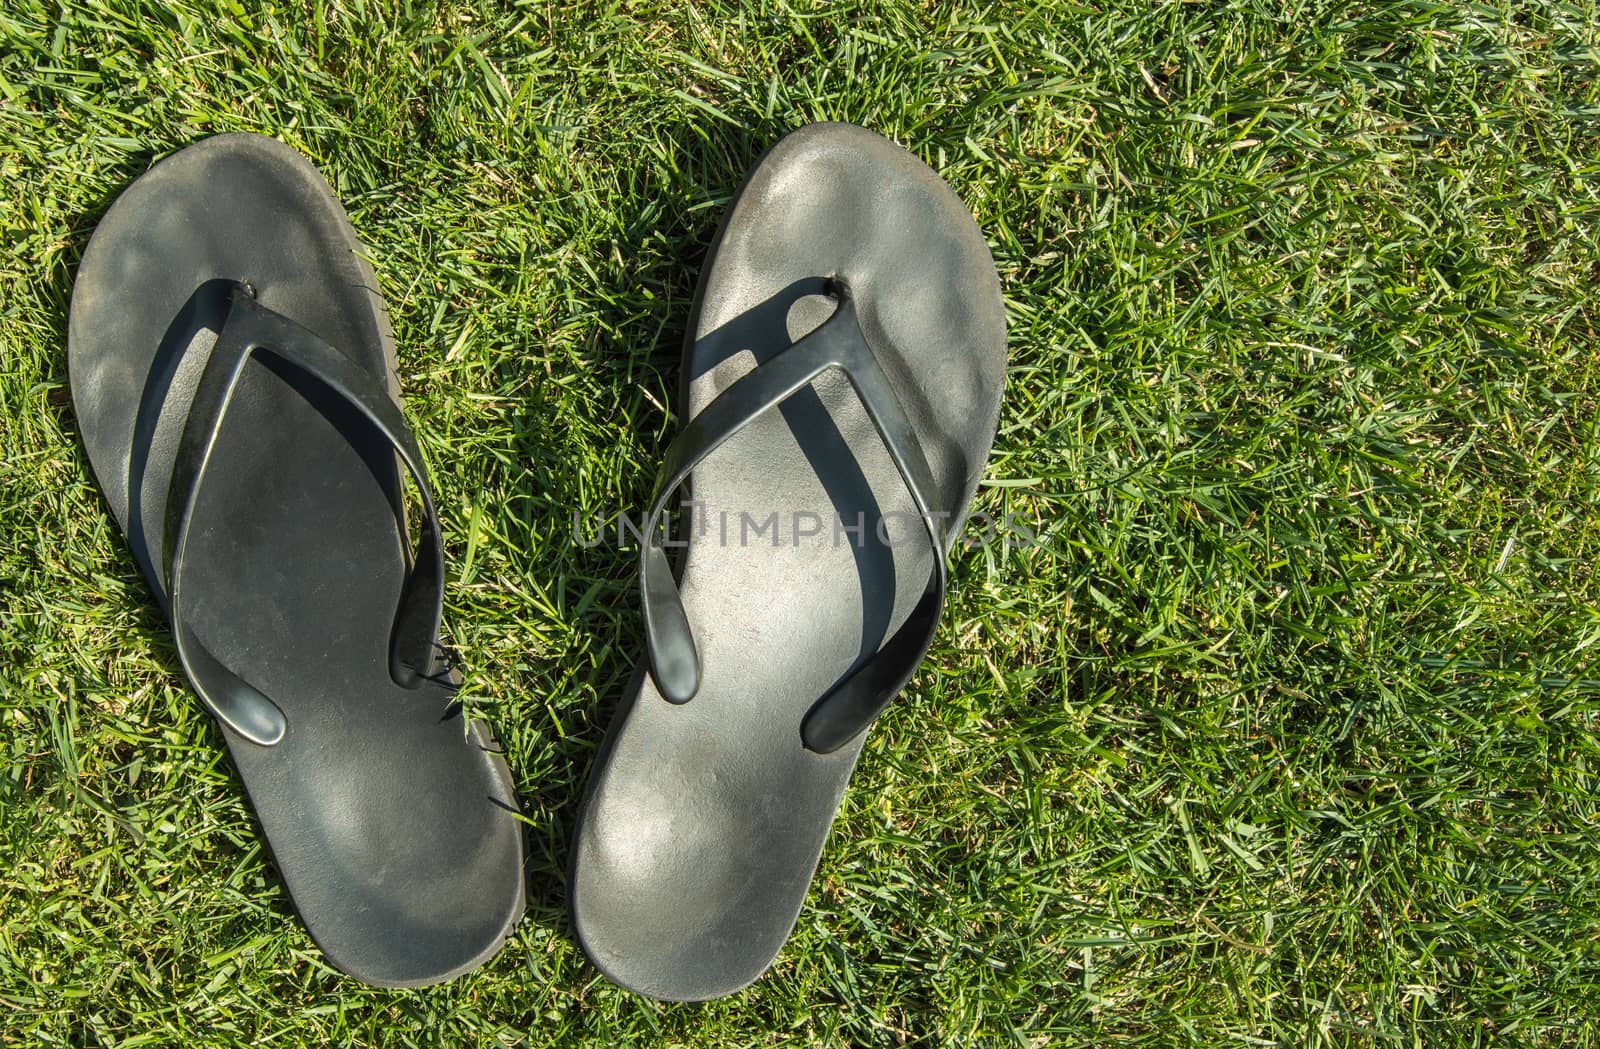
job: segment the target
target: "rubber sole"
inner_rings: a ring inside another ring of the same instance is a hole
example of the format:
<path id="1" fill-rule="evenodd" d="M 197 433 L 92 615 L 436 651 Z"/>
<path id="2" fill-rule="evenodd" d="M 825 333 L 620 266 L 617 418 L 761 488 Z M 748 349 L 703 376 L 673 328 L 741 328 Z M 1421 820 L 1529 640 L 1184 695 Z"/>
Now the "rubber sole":
<path id="1" fill-rule="evenodd" d="M 212 453 L 212 467 L 194 513 L 185 582 L 186 619 L 207 648 L 284 709 L 289 729 L 277 745 L 261 746 L 221 728 L 294 907 L 332 966 L 379 986 L 421 986 L 468 971 L 494 955 L 524 908 L 523 837 L 508 769 L 482 724 L 463 725 L 449 688 L 435 682 L 403 689 L 388 674 L 389 635 L 406 566 L 400 479 L 393 451 L 326 390 L 266 356 L 248 362 Z M 167 607 L 160 545 L 176 443 L 233 285 L 247 284 L 260 302 L 321 336 L 398 393 L 393 340 L 374 278 L 343 210 L 321 175 L 293 149 L 262 136 L 229 134 L 203 140 L 158 163 L 126 189 L 100 223 L 79 266 L 69 321 L 69 371 L 79 429 L 100 487 L 158 601 Z"/>
<path id="2" fill-rule="evenodd" d="M 611 980 L 648 997 L 693 1002 L 730 994 L 758 978 L 777 956 L 795 923 L 864 737 L 824 755 L 803 748 L 799 725 L 819 697 L 882 644 L 913 610 L 937 554 L 920 534 L 915 507 L 857 396 L 842 375 L 827 374 L 731 438 L 695 469 L 690 482 L 698 522 L 681 562 L 679 587 L 704 667 L 698 692 L 682 706 L 664 701 L 642 664 L 626 692 L 586 788 L 568 875 L 575 932 L 590 960 Z M 702 275 L 685 355 L 681 418 L 690 420 L 732 383 L 819 326 L 835 308 L 826 291 L 833 279 L 849 282 L 871 341 L 891 349 L 882 362 L 929 458 L 943 511 L 960 520 L 972 498 L 995 432 L 1005 372 L 1004 306 L 992 257 L 969 212 L 942 180 L 916 158 L 871 132 L 848 125 L 822 123 L 790 134 L 758 161 L 730 207 Z"/>

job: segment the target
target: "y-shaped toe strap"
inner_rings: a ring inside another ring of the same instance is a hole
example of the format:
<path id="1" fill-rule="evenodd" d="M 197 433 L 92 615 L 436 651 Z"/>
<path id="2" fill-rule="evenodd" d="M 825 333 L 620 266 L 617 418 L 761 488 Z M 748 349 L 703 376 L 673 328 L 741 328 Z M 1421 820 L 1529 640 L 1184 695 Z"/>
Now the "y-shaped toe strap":
<path id="1" fill-rule="evenodd" d="M 288 728 L 284 712 L 274 701 L 225 665 L 201 642 L 186 620 L 185 572 L 194 507 L 201 498 L 213 448 L 246 365 L 254 354 L 263 353 L 293 366 L 357 408 L 359 416 L 394 447 L 420 491 L 423 514 L 419 539 L 403 586 L 391 635 L 390 676 L 403 687 L 417 688 L 431 668 L 442 603 L 443 557 L 438 521 L 421 455 L 402 413 L 390 397 L 381 380 L 306 329 L 260 304 L 241 285 L 232 292 L 229 312 L 197 384 L 178 448 L 168 495 L 163 541 L 170 609 L 179 657 L 204 705 L 231 730 L 259 745 L 269 746 L 281 740 Z"/>
<path id="2" fill-rule="evenodd" d="M 947 581 L 945 527 L 930 505 L 938 490 L 917 434 L 863 332 L 854 301 L 844 284 L 833 282 L 839 305 L 833 315 L 814 331 L 732 384 L 689 421 L 667 450 L 641 542 L 641 597 L 652 677 L 663 696 L 674 704 L 690 701 L 699 687 L 701 672 L 699 655 L 668 557 L 655 540 L 660 520 L 674 492 L 711 452 L 766 411 L 778 405 L 829 369 L 842 370 L 875 426 L 924 523 L 934 555 L 934 566 L 921 598 L 908 618 L 878 651 L 861 662 L 813 706 L 801 724 L 802 743 L 819 754 L 834 751 L 861 733 L 902 689 L 926 653 L 939 621 Z"/>

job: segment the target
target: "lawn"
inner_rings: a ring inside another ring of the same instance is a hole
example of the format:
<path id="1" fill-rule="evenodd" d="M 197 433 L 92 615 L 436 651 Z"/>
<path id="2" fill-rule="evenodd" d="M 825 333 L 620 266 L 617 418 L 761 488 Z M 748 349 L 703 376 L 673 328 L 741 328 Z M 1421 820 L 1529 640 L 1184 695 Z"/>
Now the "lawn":
<path id="1" fill-rule="evenodd" d="M 1594 3 L 1162 2 L 801 4 L 169 3 L 7 0 L 0 25 L 0 1045 L 1275 1045 L 1600 1046 L 1600 291 L 1600 12 Z M 724 205 L 759 152 L 788 130 L 820 118 L 856 121 L 895 139 L 944 174 L 990 241 L 1007 295 L 1011 364 L 999 435 L 976 509 L 1030 521 L 1040 545 L 980 544 L 957 552 L 944 627 L 925 666 L 873 732 L 794 935 L 772 972 L 745 993 L 703 1006 L 661 1006 L 610 986 L 575 948 L 564 907 L 565 859 L 582 782 L 642 644 L 631 551 L 574 543 L 573 520 L 639 511 L 674 430 L 679 354 L 698 271 Z M 205 134 L 266 132 L 302 150 L 337 188 L 370 252 L 395 327 L 407 408 L 433 472 L 450 564 L 444 628 L 466 668 L 463 696 L 505 739 L 531 833 L 529 913 L 501 954 L 477 973 L 423 992 L 371 990 L 328 968 L 293 915 L 216 730 L 182 682 L 170 636 L 89 473 L 67 389 L 64 322 L 78 260 L 100 214 L 151 163 Z"/>

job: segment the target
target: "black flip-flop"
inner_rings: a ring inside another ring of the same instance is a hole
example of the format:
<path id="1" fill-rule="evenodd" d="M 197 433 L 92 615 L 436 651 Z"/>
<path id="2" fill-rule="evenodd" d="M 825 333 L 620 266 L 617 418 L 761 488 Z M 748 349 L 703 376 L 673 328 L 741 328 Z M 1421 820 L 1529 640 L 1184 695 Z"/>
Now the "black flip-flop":
<path id="1" fill-rule="evenodd" d="M 968 210 L 937 175 L 909 153 L 861 127 L 822 123 L 789 134 L 758 162 L 730 207 L 702 277 L 684 358 L 682 430 L 667 451 L 641 552 L 641 594 L 649 652 L 622 703 L 589 781 L 570 865 L 571 908 L 579 940 L 596 967 L 625 988 L 665 1000 L 705 1000 L 745 987 L 770 965 L 793 927 L 868 725 L 907 683 L 937 628 L 945 584 L 944 559 L 970 503 L 996 429 L 1006 361 L 1003 301 L 992 257 Z M 680 488 L 688 489 L 690 511 L 678 579 L 654 529 Z"/>
<path id="2" fill-rule="evenodd" d="M 298 152 L 267 137 L 231 133 L 201 141 L 158 163 L 125 190 L 98 225 L 79 267 L 71 304 L 67 354 L 77 423 L 96 477 L 173 629 L 180 662 L 196 693 L 218 721 L 294 906 L 329 962 L 354 977 L 383 986 L 421 986 L 467 971 L 493 955 L 524 908 L 523 844 L 509 772 L 480 723 L 464 725 L 435 655 L 444 577 L 439 529 L 421 456 L 399 407 L 393 342 L 382 301 L 348 219 L 326 182 Z M 420 494 L 419 540 L 408 543 L 403 480 L 408 476 Z"/>

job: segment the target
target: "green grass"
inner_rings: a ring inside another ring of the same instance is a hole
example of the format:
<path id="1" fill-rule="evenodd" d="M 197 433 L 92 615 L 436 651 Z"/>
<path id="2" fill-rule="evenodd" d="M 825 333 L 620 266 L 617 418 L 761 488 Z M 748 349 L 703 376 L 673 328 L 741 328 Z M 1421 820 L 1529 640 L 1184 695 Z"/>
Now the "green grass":
<path id="1" fill-rule="evenodd" d="M 1600 12 L 1594 4 L 1105 1 L 974 5 L 327 3 L 264 5 L 9 0 L 0 10 L 0 1043 L 7 1045 L 896 1045 L 1600 1045 L 1600 335 Z M 772 972 L 746 993 L 708 1005 L 663 1007 L 613 988 L 581 959 L 562 906 L 575 800 L 641 642 L 629 554 L 570 544 L 571 512 L 639 507 L 671 433 L 679 354 L 693 288 L 720 211 L 757 153 L 789 129 L 820 118 L 857 121 L 894 138 L 945 174 L 989 236 L 1006 289 L 1012 350 L 1007 401 L 979 510 L 1024 513 L 1048 543 L 962 552 L 942 635 L 911 688 L 874 731 L 793 938 Z M 65 317 L 78 257 L 108 202 L 157 158 L 225 129 L 271 133 L 305 152 L 336 187 L 370 251 L 396 327 L 407 406 L 431 463 L 451 560 L 445 626 L 469 668 L 464 696 L 505 738 L 531 825 L 531 910 L 503 952 L 480 972 L 425 992 L 369 990 L 328 969 L 289 910 L 217 733 L 184 686 L 167 631 L 87 470 L 65 382 Z"/>

